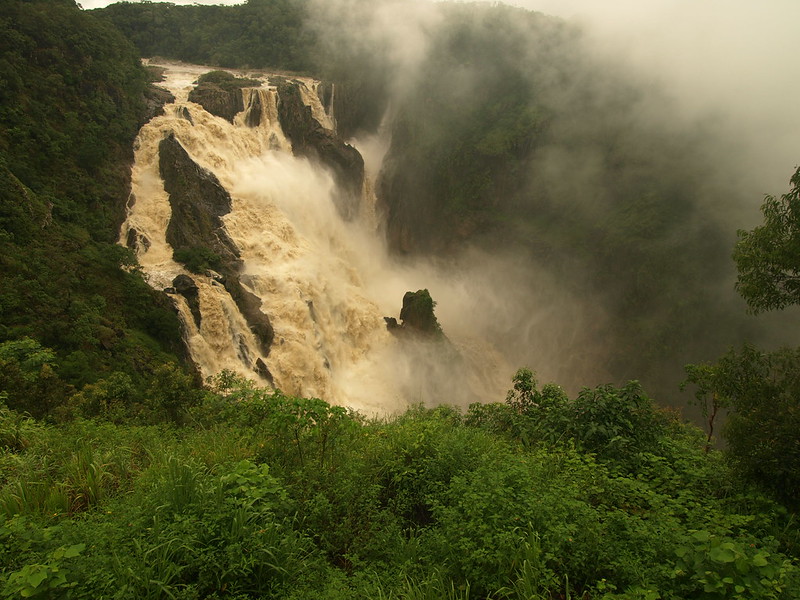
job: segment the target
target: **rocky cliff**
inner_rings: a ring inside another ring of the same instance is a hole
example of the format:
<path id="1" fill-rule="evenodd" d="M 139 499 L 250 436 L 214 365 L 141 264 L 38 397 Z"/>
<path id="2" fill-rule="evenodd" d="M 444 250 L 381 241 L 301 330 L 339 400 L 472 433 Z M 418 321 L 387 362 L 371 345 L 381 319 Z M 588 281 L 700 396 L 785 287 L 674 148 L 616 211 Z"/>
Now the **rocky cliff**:
<path id="1" fill-rule="evenodd" d="M 196 253 L 210 250 L 217 259 L 215 266 L 219 272 L 219 279 L 234 301 L 261 345 L 263 352 L 266 356 L 275 335 L 268 316 L 262 312 L 260 300 L 242 285 L 239 278 L 241 264 L 239 250 L 226 231 L 221 217 L 231 211 L 231 197 L 213 174 L 195 163 L 171 132 L 159 143 L 159 166 L 165 189 L 169 195 L 172 214 L 166 233 L 167 241 L 175 252 L 175 260 L 181 260 L 182 252 Z M 192 290 L 191 282 L 181 281 L 181 289 Z"/>
<path id="2" fill-rule="evenodd" d="M 332 170 L 338 190 L 335 200 L 338 209 L 343 218 L 350 220 L 358 214 L 364 179 L 364 164 L 363 159 L 357 150 L 343 141 L 334 131 L 325 128 L 313 117 L 311 108 L 304 103 L 297 83 L 288 80 L 278 83 L 279 102 L 278 109 L 280 124 L 286 137 L 291 141 L 294 154 L 316 160 Z"/>
<path id="3" fill-rule="evenodd" d="M 212 173 L 202 168 L 192 160 L 171 132 L 159 143 L 159 166 L 165 189 L 169 195 L 172 214 L 166 233 L 168 241 L 174 250 L 201 248 L 208 248 L 221 257 L 222 264 L 230 271 L 238 268 L 239 253 L 238 249 L 228 235 L 221 217 L 231 211 L 231 200 L 228 193 Z"/>
<path id="4" fill-rule="evenodd" d="M 242 91 L 242 87 L 256 87 L 260 85 L 260 81 L 244 78 L 239 78 L 225 71 L 212 71 L 200 77 L 197 84 L 188 97 L 189 101 L 199 103 L 207 112 L 226 119 L 232 123 L 236 114 L 244 110 L 244 101 Z"/>
<path id="5" fill-rule="evenodd" d="M 404 327 L 411 329 L 417 332 L 429 335 L 442 335 L 442 329 L 434 313 L 435 303 L 427 289 L 423 289 L 416 292 L 408 292 L 404 295 L 400 318 Z"/>

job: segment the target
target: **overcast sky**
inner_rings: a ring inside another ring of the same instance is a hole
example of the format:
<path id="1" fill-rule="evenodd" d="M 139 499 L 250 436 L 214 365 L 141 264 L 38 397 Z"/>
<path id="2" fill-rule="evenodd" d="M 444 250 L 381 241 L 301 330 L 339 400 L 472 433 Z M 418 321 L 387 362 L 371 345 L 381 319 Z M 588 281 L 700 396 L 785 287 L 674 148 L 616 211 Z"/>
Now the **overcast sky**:
<path id="1" fill-rule="evenodd" d="M 559 16 L 585 24 L 597 42 L 598 51 L 621 57 L 668 87 L 690 113 L 716 113 L 737 123 L 751 148 L 755 168 L 762 170 L 763 193 L 782 193 L 787 189 L 789 177 L 800 161 L 800 39 L 795 30 L 800 20 L 800 0 L 514 0 L 507 3 Z M 231 0 L 173 0 L 177 4 L 237 4 Z M 109 0 L 82 0 L 83 8 L 96 8 L 110 4 Z"/>

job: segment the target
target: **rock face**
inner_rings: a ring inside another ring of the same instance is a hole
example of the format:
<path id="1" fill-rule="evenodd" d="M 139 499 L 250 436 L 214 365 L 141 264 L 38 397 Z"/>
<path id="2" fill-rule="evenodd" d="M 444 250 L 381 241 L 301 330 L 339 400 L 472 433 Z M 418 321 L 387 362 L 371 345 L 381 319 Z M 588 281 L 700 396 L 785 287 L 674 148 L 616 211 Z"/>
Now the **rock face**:
<path id="1" fill-rule="evenodd" d="M 145 112 L 140 123 L 140 126 L 149 121 L 155 117 L 163 114 L 163 109 L 164 105 L 175 101 L 175 99 L 172 93 L 165 89 L 154 85 L 150 85 L 145 88 L 144 94 Z"/>
<path id="2" fill-rule="evenodd" d="M 283 81 L 278 84 L 279 105 L 278 114 L 281 127 L 287 138 L 291 141 L 294 154 L 317 160 L 332 170 L 338 190 L 335 200 L 338 211 L 344 219 L 350 220 L 358 214 L 364 179 L 364 164 L 363 159 L 357 150 L 343 141 L 335 132 L 324 128 L 312 115 L 311 108 L 304 104 L 302 96 L 297 84 L 290 81 Z"/>
<path id="3" fill-rule="evenodd" d="M 192 117 L 186 106 L 182 106 L 181 109 L 180 113 L 180 117 L 188 121 L 189 123 L 194 124 Z"/>
<path id="4" fill-rule="evenodd" d="M 260 343 L 263 354 L 267 355 L 275 335 L 268 316 L 262 312 L 260 299 L 242 286 L 239 276 L 241 263 L 239 250 L 225 229 L 221 217 L 231 211 L 231 199 L 214 174 L 202 168 L 194 162 L 171 132 L 159 143 L 159 166 L 165 189 L 169 195 L 172 214 L 167 228 L 166 239 L 174 251 L 203 249 L 208 248 L 219 257 L 219 279 L 237 305 L 248 325 Z M 189 283 L 184 281 L 186 293 L 180 291 L 178 277 L 172 284 L 178 293 L 182 293 L 189 300 L 192 293 Z M 195 320 L 199 325 L 199 318 L 192 309 Z"/>
<path id="5" fill-rule="evenodd" d="M 416 292 L 407 291 L 403 298 L 403 303 L 400 315 L 403 327 L 412 329 L 418 332 L 429 335 L 442 335 L 442 330 L 434 313 L 435 303 L 431 297 L 427 289 L 423 289 Z"/>
<path id="6" fill-rule="evenodd" d="M 237 305 L 251 330 L 260 342 L 263 352 L 266 356 L 274 338 L 274 331 L 268 316 L 261 311 L 261 300 L 255 295 L 242 286 L 237 273 L 224 274 L 223 285 Z"/>
<path id="7" fill-rule="evenodd" d="M 239 253 L 238 249 L 228 235 L 221 217 L 231 211 L 231 199 L 227 192 L 212 173 L 202 168 L 193 161 L 171 132 L 159 143 L 159 166 L 165 189 L 169 195 L 172 214 L 166 233 L 167 240 L 174 250 L 200 248 L 209 248 L 221 257 L 223 263 L 234 269 L 238 269 Z"/>
<path id="8" fill-rule="evenodd" d="M 218 85 L 209 82 L 197 85 L 188 95 L 188 100 L 201 105 L 207 112 L 225 119 L 232 123 L 236 114 L 244 110 L 244 103 L 241 88 L 231 89 L 224 89 Z"/>
<path id="9" fill-rule="evenodd" d="M 185 298 L 190 309 L 196 325 L 199 330 L 201 323 L 201 314 L 199 302 L 199 290 L 194 280 L 186 274 L 180 274 L 173 281 L 173 287 L 176 293 L 180 294 Z"/>
<path id="10" fill-rule="evenodd" d="M 129 229 L 126 240 L 127 247 L 140 251 L 145 251 L 150 247 L 151 243 L 147 237 L 136 229 L 132 227 Z"/>
<path id="11" fill-rule="evenodd" d="M 248 127 L 257 127 L 261 124 L 261 120 L 263 108 L 261 97 L 258 93 L 254 93 L 250 102 L 249 109 L 246 114 L 245 123 Z"/>
<path id="12" fill-rule="evenodd" d="M 456 404 L 466 404 L 482 400 L 470 389 L 467 363 L 456 347 L 443 332 L 434 312 L 435 303 L 426 288 L 413 292 L 409 291 L 404 295 L 399 324 L 394 317 L 384 317 L 388 331 L 396 337 L 401 353 L 399 364 L 413 374 L 413 388 L 409 388 L 405 391 L 419 398 L 441 399 L 446 397 Z"/>
<path id="13" fill-rule="evenodd" d="M 401 324 L 394 317 L 384 317 L 388 330 L 393 333 L 402 335 L 408 333 L 422 334 L 426 338 L 446 339 L 434 312 L 435 303 L 426 288 L 415 292 L 408 291 L 404 296 L 400 316 Z"/>

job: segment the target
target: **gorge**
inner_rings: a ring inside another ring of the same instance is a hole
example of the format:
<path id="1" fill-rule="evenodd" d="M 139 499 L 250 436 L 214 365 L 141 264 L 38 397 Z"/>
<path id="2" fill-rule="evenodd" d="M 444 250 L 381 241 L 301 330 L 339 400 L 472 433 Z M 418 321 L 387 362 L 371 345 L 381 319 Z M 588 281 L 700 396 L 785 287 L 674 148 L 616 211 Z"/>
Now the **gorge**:
<path id="1" fill-rule="evenodd" d="M 148 282 L 158 290 L 165 290 L 178 309 L 191 357 L 206 378 L 226 369 L 292 394 L 319 397 L 371 413 L 400 410 L 410 402 L 430 402 L 444 394 L 455 404 L 466 405 L 486 394 L 501 395 L 512 371 L 498 351 L 482 340 L 465 336 L 455 326 L 451 344 L 416 336 L 398 338 L 389 333 L 383 317 L 397 314 L 404 292 L 437 284 L 448 298 L 472 293 L 458 288 L 433 266 L 402 265 L 390 258 L 381 235 L 372 182 L 365 175 L 360 153 L 335 135 L 332 112 L 321 104 L 317 81 L 247 72 L 252 87 L 234 87 L 213 100 L 192 82 L 212 68 L 164 62 L 165 86 L 176 100 L 164 107 L 164 113 L 144 126 L 137 137 L 128 214 L 120 234 L 120 241 L 135 250 Z M 204 251 L 214 258 L 200 269 L 175 258 Z M 219 101 L 225 93 L 237 101 Z M 219 109 L 232 104 L 238 111 Z"/>

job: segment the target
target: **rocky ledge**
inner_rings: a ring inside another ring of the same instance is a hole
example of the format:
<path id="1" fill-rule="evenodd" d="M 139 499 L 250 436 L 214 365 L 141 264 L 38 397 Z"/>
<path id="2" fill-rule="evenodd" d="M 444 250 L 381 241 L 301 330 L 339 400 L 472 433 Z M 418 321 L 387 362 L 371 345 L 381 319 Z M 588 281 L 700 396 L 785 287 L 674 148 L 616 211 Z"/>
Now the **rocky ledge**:
<path id="1" fill-rule="evenodd" d="M 313 117 L 311 108 L 304 103 L 298 83 L 290 80 L 285 80 L 278 83 L 278 114 L 281 127 L 287 138 L 291 141 L 294 154 L 316 160 L 332 170 L 337 188 L 337 194 L 334 199 L 339 212 L 344 219 L 349 220 L 355 217 L 359 211 L 364 179 L 364 162 L 359 152 L 340 138 L 334 131 L 325 128 Z"/>
<path id="2" fill-rule="evenodd" d="M 188 100 L 201 105 L 207 112 L 225 119 L 233 123 L 235 115 L 244 110 L 244 104 L 242 88 L 247 87 L 257 87 L 261 85 L 259 81 L 245 78 L 239 78 L 225 71 L 211 71 L 198 78 L 198 83 L 188 96 Z"/>
<path id="3" fill-rule="evenodd" d="M 199 249 L 208 250 L 215 260 L 214 268 L 219 272 L 219 279 L 238 307 L 251 330 L 259 341 L 263 355 L 267 356 L 275 334 L 268 316 L 261 311 L 261 301 L 241 284 L 239 274 L 241 263 L 239 250 L 228 234 L 221 217 L 231 211 L 231 197 L 213 174 L 195 163 L 172 132 L 159 143 L 159 166 L 165 189 L 169 196 L 172 213 L 166 234 L 167 241 L 174 250 L 176 260 L 183 256 L 182 252 L 195 253 Z M 172 283 L 178 292 L 186 296 L 195 319 L 199 323 L 200 319 L 191 304 L 194 282 L 177 281 Z M 177 290 L 179 282 L 183 291 Z"/>

